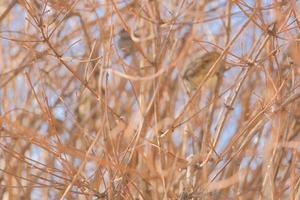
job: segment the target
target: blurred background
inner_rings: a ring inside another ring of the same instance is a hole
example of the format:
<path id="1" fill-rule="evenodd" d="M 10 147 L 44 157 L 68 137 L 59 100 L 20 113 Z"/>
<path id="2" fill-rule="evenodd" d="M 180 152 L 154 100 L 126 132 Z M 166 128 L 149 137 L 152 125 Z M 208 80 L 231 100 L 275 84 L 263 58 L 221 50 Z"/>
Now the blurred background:
<path id="1" fill-rule="evenodd" d="M 44 0 L 0 0 L 0 199 L 182 199 L 300 199 L 300 134 L 300 92 L 299 88 L 300 44 L 299 2 L 295 0 L 194 0 Z M 218 83 L 212 88 L 204 83 L 215 74 L 208 72 L 198 86 L 192 90 L 185 83 L 183 75 L 189 63 L 194 62 L 196 57 L 212 51 L 219 52 L 219 57 L 225 70 L 218 74 Z"/>

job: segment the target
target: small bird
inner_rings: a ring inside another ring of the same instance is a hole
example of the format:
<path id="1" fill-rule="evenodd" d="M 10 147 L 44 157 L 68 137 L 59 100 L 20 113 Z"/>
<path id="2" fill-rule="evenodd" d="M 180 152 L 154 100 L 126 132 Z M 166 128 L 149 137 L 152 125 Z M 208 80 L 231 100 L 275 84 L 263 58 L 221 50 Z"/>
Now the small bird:
<path id="1" fill-rule="evenodd" d="M 189 89 L 194 90 L 196 89 L 203 80 L 211 68 L 215 63 L 220 56 L 221 54 L 215 51 L 211 51 L 213 52 L 208 52 L 197 57 L 187 64 L 186 67 L 183 77 L 184 81 L 186 82 Z M 206 80 L 205 85 L 206 87 L 211 88 L 215 88 L 219 78 L 220 74 L 222 74 L 225 68 L 223 65 L 224 65 L 224 61 L 219 61 L 216 65 L 214 69 L 215 69 L 211 76 Z"/>
<path id="2" fill-rule="evenodd" d="M 289 64 L 294 64 L 299 65 L 300 61 L 299 57 L 300 51 L 300 34 L 289 44 L 287 53 L 286 53 L 285 57 L 289 62 Z"/>
<path id="3" fill-rule="evenodd" d="M 134 53 L 135 51 L 134 41 L 131 38 L 130 34 L 124 29 L 122 29 L 119 33 L 118 47 L 123 53 L 124 58 L 125 58 Z"/>

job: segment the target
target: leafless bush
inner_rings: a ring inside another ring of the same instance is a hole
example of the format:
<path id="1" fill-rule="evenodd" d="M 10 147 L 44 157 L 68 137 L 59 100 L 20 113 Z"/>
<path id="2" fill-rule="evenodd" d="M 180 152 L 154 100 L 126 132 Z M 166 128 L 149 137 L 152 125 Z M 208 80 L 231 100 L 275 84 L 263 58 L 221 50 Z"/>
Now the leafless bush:
<path id="1" fill-rule="evenodd" d="M 300 64 L 299 33 L 299 2 L 295 0 L 252 1 L 232 0 L 161 0 L 9 0 L 1 1 L 0 10 L 1 33 L 0 82 L 0 157 L 0 199 L 225 199 L 300 199 L 300 172 L 299 155 L 300 145 L 299 68 Z M 195 90 L 189 90 L 183 80 L 185 67 L 197 54 L 218 51 L 226 69 L 215 87 L 208 87 L 205 83 L 213 74 L 209 70 Z"/>

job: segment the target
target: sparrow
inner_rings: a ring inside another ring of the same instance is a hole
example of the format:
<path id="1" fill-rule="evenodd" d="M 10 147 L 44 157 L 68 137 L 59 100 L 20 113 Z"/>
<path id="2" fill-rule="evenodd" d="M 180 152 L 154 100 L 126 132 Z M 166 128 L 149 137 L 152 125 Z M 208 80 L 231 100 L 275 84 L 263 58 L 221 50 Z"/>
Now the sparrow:
<path id="1" fill-rule="evenodd" d="M 203 80 L 213 65 L 214 65 L 221 54 L 216 51 L 212 51 L 199 55 L 201 56 L 198 56 L 192 60 L 186 65 L 185 70 L 183 75 L 183 79 L 187 85 L 189 89 L 193 90 L 197 89 L 198 86 Z M 223 74 L 225 68 L 224 67 L 224 62 L 222 61 L 218 61 L 211 76 L 206 80 L 205 85 L 206 87 L 211 88 L 215 88 L 219 78 L 221 74 Z"/>
<path id="2" fill-rule="evenodd" d="M 118 43 L 118 47 L 123 53 L 124 58 L 125 58 L 134 53 L 135 51 L 134 41 L 131 38 L 130 34 L 124 29 L 123 29 L 119 32 L 118 36 L 119 35 Z"/>

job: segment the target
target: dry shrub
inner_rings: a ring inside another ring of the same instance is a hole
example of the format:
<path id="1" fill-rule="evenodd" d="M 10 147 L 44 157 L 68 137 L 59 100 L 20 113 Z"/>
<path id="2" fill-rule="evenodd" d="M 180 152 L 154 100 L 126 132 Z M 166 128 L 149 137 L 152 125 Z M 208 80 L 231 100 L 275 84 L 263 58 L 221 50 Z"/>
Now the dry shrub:
<path id="1" fill-rule="evenodd" d="M 0 10 L 1 33 L 0 80 L 0 159 L 0 199 L 9 199 L 219 199 L 300 199 L 299 135 L 300 113 L 299 68 L 300 64 L 299 35 L 299 2 L 294 0 L 253 1 L 231 0 L 198 1 L 176 0 L 23 0 L 1 1 Z M 197 54 L 217 50 L 225 63 L 226 71 L 215 88 L 206 87 L 205 82 L 212 73 L 207 74 L 196 90 L 189 90 L 184 83 L 182 76 L 186 64 Z"/>

